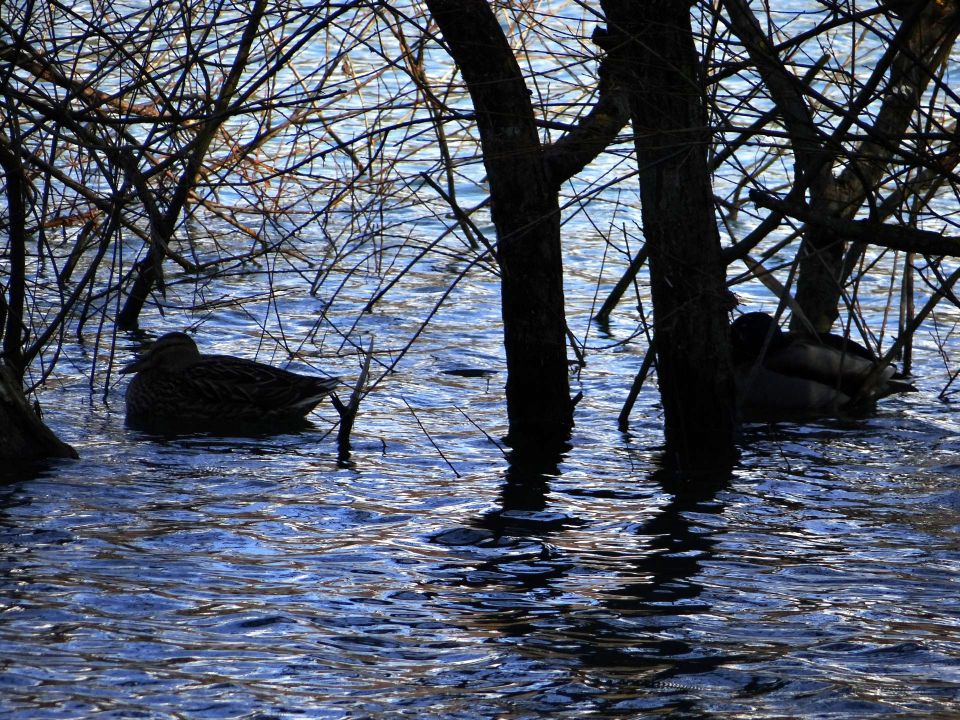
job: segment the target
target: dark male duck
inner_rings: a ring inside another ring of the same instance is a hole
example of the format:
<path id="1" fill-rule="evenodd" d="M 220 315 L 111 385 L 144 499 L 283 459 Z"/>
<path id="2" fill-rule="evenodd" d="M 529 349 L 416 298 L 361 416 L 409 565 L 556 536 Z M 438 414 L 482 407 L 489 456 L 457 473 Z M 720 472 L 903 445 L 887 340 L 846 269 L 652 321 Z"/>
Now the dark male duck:
<path id="1" fill-rule="evenodd" d="M 871 407 L 876 400 L 895 393 L 909 392 L 917 390 L 890 366 L 875 374 L 878 362 L 870 351 L 848 338 L 826 333 L 818 336 L 805 336 L 784 333 L 769 314 L 752 312 L 740 316 L 731 324 L 731 339 L 737 388 L 744 413 L 749 416 L 801 415 L 855 411 Z"/>
<path id="2" fill-rule="evenodd" d="M 126 422 L 130 427 L 161 433 L 277 430 L 304 423 L 305 415 L 338 386 L 338 379 L 301 375 L 247 359 L 223 355 L 202 355 L 192 337 L 182 332 L 172 332 L 162 336 L 149 346 L 142 356 L 122 369 L 120 373 L 136 373 L 126 391 Z"/>

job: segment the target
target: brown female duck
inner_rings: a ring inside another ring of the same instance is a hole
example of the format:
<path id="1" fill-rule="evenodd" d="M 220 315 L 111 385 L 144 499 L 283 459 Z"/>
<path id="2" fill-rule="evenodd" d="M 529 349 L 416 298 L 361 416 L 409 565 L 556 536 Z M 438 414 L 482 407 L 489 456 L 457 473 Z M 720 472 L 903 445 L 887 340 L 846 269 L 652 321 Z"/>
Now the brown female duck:
<path id="1" fill-rule="evenodd" d="M 136 373 L 126 391 L 126 421 L 130 427 L 157 432 L 179 432 L 243 430 L 274 430 L 304 422 L 304 416 L 337 387 L 338 379 L 305 376 L 246 359 L 223 355 L 202 355 L 192 338 L 183 332 L 172 332 L 159 337 L 140 358 L 123 368 L 120 373 Z"/>

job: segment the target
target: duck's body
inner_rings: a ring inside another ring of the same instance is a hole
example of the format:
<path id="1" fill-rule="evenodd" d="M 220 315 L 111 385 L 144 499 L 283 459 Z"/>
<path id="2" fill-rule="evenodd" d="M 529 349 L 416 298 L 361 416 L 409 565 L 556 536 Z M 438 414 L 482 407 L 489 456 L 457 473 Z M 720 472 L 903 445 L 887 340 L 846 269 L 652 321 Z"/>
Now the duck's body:
<path id="1" fill-rule="evenodd" d="M 220 355 L 202 355 L 191 337 L 175 331 L 158 338 L 139 359 L 122 369 L 121 373 L 136 373 L 126 391 L 126 421 L 130 427 L 159 432 L 177 432 L 279 429 L 301 421 L 323 398 L 331 393 L 338 383 L 338 379 L 305 376 L 246 359 Z"/>
<path id="2" fill-rule="evenodd" d="M 915 391 L 915 387 L 898 375 L 890 365 L 877 372 L 878 362 L 867 349 L 849 339 L 830 334 L 811 337 L 783 333 L 772 317 L 764 313 L 747 313 L 736 319 L 731 326 L 731 337 L 738 393 L 745 415 L 761 416 L 829 413 L 867 408 L 880 398 L 896 393 Z"/>

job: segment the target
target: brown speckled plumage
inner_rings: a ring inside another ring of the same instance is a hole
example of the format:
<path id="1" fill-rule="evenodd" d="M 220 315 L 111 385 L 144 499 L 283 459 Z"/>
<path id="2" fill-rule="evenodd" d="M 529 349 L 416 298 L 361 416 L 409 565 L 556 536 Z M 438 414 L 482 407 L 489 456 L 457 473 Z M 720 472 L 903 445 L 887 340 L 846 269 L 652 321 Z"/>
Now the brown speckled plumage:
<path id="1" fill-rule="evenodd" d="M 191 337 L 182 332 L 173 332 L 158 338 L 138 360 L 125 367 L 121 373 L 137 372 L 126 391 L 126 421 L 130 427 L 161 432 L 222 431 L 248 429 L 264 430 L 279 429 L 298 422 L 338 385 L 337 379 L 301 375 L 243 358 L 219 355 L 202 355 Z"/>

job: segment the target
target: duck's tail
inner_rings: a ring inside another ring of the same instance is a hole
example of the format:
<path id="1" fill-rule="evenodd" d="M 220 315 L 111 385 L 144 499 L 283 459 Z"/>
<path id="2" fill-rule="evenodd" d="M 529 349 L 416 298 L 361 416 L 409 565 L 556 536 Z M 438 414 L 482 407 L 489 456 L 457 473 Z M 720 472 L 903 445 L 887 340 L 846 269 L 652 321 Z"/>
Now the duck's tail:
<path id="1" fill-rule="evenodd" d="M 918 388 L 914 385 L 902 374 L 897 373 L 887 379 L 887 382 L 883 392 L 879 397 L 900 393 L 913 392 L 918 392 Z"/>
<path id="2" fill-rule="evenodd" d="M 878 365 L 864 381 L 852 404 L 865 403 L 871 403 L 888 396 L 902 393 L 917 392 L 918 388 L 911 383 L 905 376 L 899 373 L 891 366 L 882 367 Z"/>

